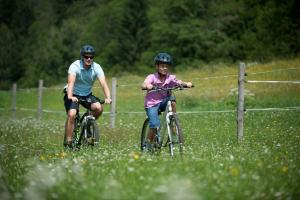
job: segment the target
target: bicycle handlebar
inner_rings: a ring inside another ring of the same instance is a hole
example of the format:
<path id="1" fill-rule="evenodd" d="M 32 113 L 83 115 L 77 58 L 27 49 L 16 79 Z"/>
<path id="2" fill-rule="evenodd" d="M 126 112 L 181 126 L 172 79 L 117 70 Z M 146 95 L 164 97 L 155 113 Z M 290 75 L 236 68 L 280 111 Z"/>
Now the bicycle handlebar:
<path id="1" fill-rule="evenodd" d="M 85 103 L 83 102 L 91 103 L 91 99 L 90 98 L 84 99 L 80 98 L 76 98 L 78 99 L 78 103 Z M 98 101 L 99 99 L 100 104 L 104 104 L 105 102 L 105 101 L 100 99 L 96 97 L 97 99 Z"/>
<path id="2" fill-rule="evenodd" d="M 148 91 L 169 91 L 179 89 L 179 90 L 183 90 L 185 88 L 190 88 L 185 85 L 176 85 L 176 86 L 168 88 L 166 88 L 155 86 L 150 90 Z M 146 90 L 148 89 L 144 89 L 144 88 L 141 90 Z M 194 87 L 194 85 L 191 86 Z"/>

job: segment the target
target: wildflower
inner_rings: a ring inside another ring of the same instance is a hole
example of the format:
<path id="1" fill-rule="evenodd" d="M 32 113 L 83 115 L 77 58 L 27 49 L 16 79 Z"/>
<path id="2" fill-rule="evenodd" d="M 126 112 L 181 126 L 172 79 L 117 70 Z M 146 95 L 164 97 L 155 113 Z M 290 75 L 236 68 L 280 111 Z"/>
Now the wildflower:
<path id="1" fill-rule="evenodd" d="M 61 157 L 59 158 L 63 158 L 62 159 L 67 156 L 67 153 L 63 152 L 61 152 L 59 156 Z"/>
<path id="2" fill-rule="evenodd" d="M 288 170 L 288 166 L 283 166 L 282 168 L 282 172 L 286 173 Z"/>
<path id="3" fill-rule="evenodd" d="M 236 167 L 231 167 L 229 172 L 231 176 L 238 176 L 239 174 L 239 169 Z"/>
<path id="4" fill-rule="evenodd" d="M 135 152 L 133 156 L 134 160 L 138 160 L 139 158 L 139 154 L 136 153 Z"/>
<path id="5" fill-rule="evenodd" d="M 131 159 L 136 160 L 138 160 L 140 157 L 138 153 L 133 152 L 131 153 L 130 154 Z"/>
<path id="6" fill-rule="evenodd" d="M 42 161 L 46 160 L 45 156 L 42 155 L 38 158 Z"/>

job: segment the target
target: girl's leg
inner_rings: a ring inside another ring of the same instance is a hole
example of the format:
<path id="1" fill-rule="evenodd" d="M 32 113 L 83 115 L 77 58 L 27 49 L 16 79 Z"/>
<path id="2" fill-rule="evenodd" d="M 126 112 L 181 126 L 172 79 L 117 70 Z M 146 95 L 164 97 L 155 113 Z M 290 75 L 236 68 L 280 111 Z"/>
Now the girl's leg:
<path id="1" fill-rule="evenodd" d="M 146 113 L 149 119 L 149 129 L 148 138 L 151 143 L 153 141 L 158 129 L 160 125 L 160 121 L 158 115 L 158 111 L 159 105 L 149 108 L 146 108 Z"/>

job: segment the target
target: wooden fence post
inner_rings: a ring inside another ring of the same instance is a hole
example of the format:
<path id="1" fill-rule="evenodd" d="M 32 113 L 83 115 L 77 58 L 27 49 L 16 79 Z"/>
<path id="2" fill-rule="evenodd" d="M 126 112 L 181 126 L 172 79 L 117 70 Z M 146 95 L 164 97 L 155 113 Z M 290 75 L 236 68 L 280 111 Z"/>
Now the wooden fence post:
<path id="1" fill-rule="evenodd" d="M 245 65 L 244 63 L 240 63 L 239 66 L 239 70 L 238 87 L 238 99 L 237 116 L 237 138 L 238 142 L 241 142 L 243 138 L 243 132 L 244 110 L 244 87 L 245 79 L 244 81 L 245 73 Z"/>
<path id="2" fill-rule="evenodd" d="M 17 85 L 15 82 L 12 87 L 12 105 L 11 110 L 12 114 L 12 118 L 15 118 L 16 116 L 16 97 L 17 89 Z"/>
<path id="3" fill-rule="evenodd" d="M 111 90 L 112 100 L 110 112 L 110 126 L 111 128 L 115 128 L 115 124 L 116 110 L 116 94 L 117 80 L 114 76 L 112 79 L 112 88 Z"/>
<path id="4" fill-rule="evenodd" d="M 39 80 L 38 95 L 38 119 L 39 121 L 42 117 L 42 100 L 43 84 L 43 80 Z"/>

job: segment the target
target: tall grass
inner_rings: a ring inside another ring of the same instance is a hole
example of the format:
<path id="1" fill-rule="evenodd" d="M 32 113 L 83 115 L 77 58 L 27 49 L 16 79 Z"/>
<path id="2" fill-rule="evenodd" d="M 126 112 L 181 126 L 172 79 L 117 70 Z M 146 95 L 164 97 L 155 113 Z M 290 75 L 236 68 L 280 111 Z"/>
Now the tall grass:
<path id="1" fill-rule="evenodd" d="M 236 141 L 236 112 L 183 114 L 179 115 L 185 138 L 184 159 L 170 157 L 165 149 L 160 155 L 141 154 L 139 150 L 139 139 L 141 126 L 146 114 L 128 114 L 127 111 L 143 111 L 143 94 L 138 87 L 145 77 L 128 76 L 118 78 L 117 115 L 115 129 L 109 128 L 109 114 L 104 114 L 98 122 L 101 132 L 99 147 L 92 149 L 83 149 L 79 151 L 65 151 L 62 147 L 62 142 L 65 114 L 61 113 L 44 113 L 43 120 L 38 121 L 32 112 L 18 111 L 17 119 L 11 120 L 9 110 L 1 112 L 0 121 L 0 199 L 7 199 L 299 199 L 300 195 L 300 121 L 300 110 L 280 111 L 246 111 L 245 116 L 244 140 L 239 145 Z M 178 77 L 184 80 L 192 80 L 197 87 L 190 90 L 177 93 L 178 111 L 198 111 L 235 109 L 236 99 L 235 89 L 237 82 L 236 77 L 203 79 L 203 77 L 213 77 L 238 73 L 236 67 L 215 68 L 211 70 L 205 67 L 201 70 L 193 70 L 179 73 Z M 300 106 L 299 85 L 272 85 L 246 84 L 246 89 L 250 91 L 246 97 L 246 107 L 251 108 Z M 300 69 L 295 69 L 265 74 L 249 75 L 247 79 L 280 80 L 297 80 L 300 76 Z M 246 70 L 252 73 L 299 66 L 299 60 L 253 65 Z M 43 106 L 48 109 L 63 110 L 60 90 L 45 91 L 47 97 Z M 32 100 L 35 91 L 28 91 L 28 95 L 18 95 L 19 106 L 37 107 Z M 3 91 L 0 95 L 2 101 L 0 106 L 9 105 L 9 97 Z M 100 95 L 98 87 L 94 92 Z"/>

